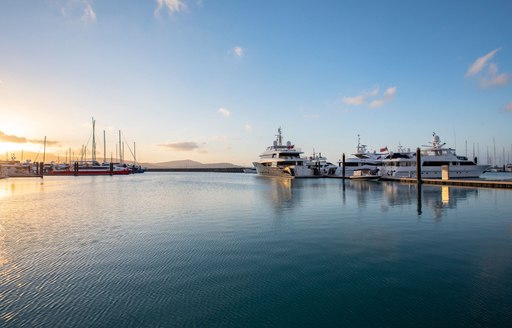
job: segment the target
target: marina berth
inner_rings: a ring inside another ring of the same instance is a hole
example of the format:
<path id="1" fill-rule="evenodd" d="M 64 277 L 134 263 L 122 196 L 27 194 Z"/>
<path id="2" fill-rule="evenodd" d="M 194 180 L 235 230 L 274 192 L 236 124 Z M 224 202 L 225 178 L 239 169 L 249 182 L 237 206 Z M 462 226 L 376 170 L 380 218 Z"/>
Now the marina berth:
<path id="1" fill-rule="evenodd" d="M 48 170 L 46 174 L 49 175 L 58 175 L 62 176 L 79 175 L 126 175 L 132 173 L 129 167 L 117 166 L 112 163 L 112 165 L 103 165 L 96 161 L 76 161 L 72 165 L 64 164 L 59 164 L 51 166 Z"/>
<path id="2" fill-rule="evenodd" d="M 444 148 L 446 143 L 442 143 L 439 136 L 433 133 L 430 145 L 424 146 L 420 156 L 421 164 L 421 178 L 432 179 L 430 178 L 438 179 L 442 178 L 442 168 L 447 166 L 449 178 L 477 178 L 490 166 L 486 165 L 479 165 L 463 156 L 458 156 L 453 148 Z M 382 160 L 382 165 L 380 169 L 381 178 L 390 179 L 416 178 L 416 155 L 409 150 L 405 151 L 399 148 L 399 152 L 391 153 Z"/>

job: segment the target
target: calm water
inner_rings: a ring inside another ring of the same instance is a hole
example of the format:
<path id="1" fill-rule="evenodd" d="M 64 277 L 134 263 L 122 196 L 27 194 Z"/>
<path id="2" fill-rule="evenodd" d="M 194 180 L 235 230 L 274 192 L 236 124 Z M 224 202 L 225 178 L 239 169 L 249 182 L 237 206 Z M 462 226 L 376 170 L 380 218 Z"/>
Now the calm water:
<path id="1" fill-rule="evenodd" d="M 302 327 L 512 327 L 512 191 L 502 190 L 423 186 L 419 192 L 415 185 L 337 180 L 287 180 L 263 178 L 248 174 L 182 173 L 148 173 L 123 177 L 50 177 L 43 179 L 0 179 L 0 327 L 154 327 L 185 326 L 262 327 L 267 326 Z"/>

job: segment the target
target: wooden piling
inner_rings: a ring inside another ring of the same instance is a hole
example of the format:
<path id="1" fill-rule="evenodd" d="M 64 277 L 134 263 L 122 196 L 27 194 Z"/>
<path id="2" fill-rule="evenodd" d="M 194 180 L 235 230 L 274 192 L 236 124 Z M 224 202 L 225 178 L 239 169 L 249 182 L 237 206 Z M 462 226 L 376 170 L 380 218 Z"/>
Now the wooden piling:
<path id="1" fill-rule="evenodd" d="M 416 176 L 417 184 L 421 184 L 422 183 L 421 174 L 421 156 L 420 149 L 419 146 L 416 150 Z"/>
<path id="2" fill-rule="evenodd" d="M 345 170 L 346 166 L 345 168 L 345 153 L 343 153 L 342 156 L 342 178 L 345 179 L 345 172 L 346 174 Z"/>

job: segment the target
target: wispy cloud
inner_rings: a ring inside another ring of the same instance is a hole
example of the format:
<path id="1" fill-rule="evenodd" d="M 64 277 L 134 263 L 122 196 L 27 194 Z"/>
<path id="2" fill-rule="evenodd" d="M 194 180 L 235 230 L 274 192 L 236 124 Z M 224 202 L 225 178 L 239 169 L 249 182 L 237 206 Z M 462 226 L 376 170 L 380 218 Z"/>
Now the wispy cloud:
<path id="1" fill-rule="evenodd" d="M 512 114 L 512 101 L 508 103 L 503 107 L 503 111 L 507 112 L 511 112 Z"/>
<path id="2" fill-rule="evenodd" d="M 83 14 L 81 18 L 82 21 L 87 24 L 94 23 L 96 20 L 96 14 L 91 5 L 89 2 L 85 1 Z"/>
<path id="3" fill-rule="evenodd" d="M 395 87 L 390 87 L 386 89 L 382 98 L 374 100 L 369 104 L 369 108 L 377 108 L 383 106 L 384 104 L 393 100 L 396 94 L 397 88 Z"/>
<path id="4" fill-rule="evenodd" d="M 502 48 L 498 48 L 493 50 L 485 55 L 477 59 L 468 69 L 465 75 L 467 77 L 474 77 L 479 80 L 480 88 L 485 89 L 485 88 L 496 87 L 502 86 L 508 84 L 510 80 L 510 74 L 506 73 L 499 73 L 498 67 L 496 63 L 492 62 L 492 60 L 496 54 Z"/>
<path id="5" fill-rule="evenodd" d="M 381 98 L 375 100 L 374 98 L 379 96 L 380 92 L 380 87 L 377 85 L 372 88 L 371 90 L 365 91 L 358 95 L 350 97 L 346 96 L 342 98 L 342 102 L 347 105 L 356 106 L 364 105 L 368 102 L 370 102 L 368 106 L 370 108 L 377 108 L 394 99 L 397 89 L 396 87 L 388 87 Z"/>
<path id="6" fill-rule="evenodd" d="M 486 74 L 480 78 L 480 87 L 483 88 L 493 87 L 506 85 L 509 81 L 510 79 L 510 75 L 506 73 L 500 73 L 499 74 L 497 65 L 493 63 L 490 63 Z"/>
<path id="7" fill-rule="evenodd" d="M 200 147 L 198 143 L 194 142 L 175 142 L 177 143 L 159 144 L 158 146 L 177 151 L 191 151 L 199 148 Z"/>
<path id="8" fill-rule="evenodd" d="M 91 24 L 96 22 L 96 14 L 93 8 L 90 0 L 71 0 L 66 2 L 60 9 L 61 14 L 66 17 L 70 18 L 70 19 L 82 22 L 85 24 Z"/>
<path id="9" fill-rule="evenodd" d="M 343 103 L 349 105 L 357 105 L 355 106 L 361 105 L 365 103 L 365 97 L 361 95 L 357 96 L 351 97 L 343 97 L 342 100 Z"/>
<path id="10" fill-rule="evenodd" d="M 186 10 L 187 8 L 186 4 L 181 0 L 156 0 L 157 6 L 154 12 L 155 16 L 159 15 L 160 11 L 166 8 L 169 14 L 170 15 Z"/>
<path id="11" fill-rule="evenodd" d="M 248 132 L 252 132 L 253 128 L 252 125 L 247 122 L 246 122 L 244 126 L 244 129 Z"/>
<path id="12" fill-rule="evenodd" d="M 243 48 L 239 46 L 234 46 L 230 51 L 230 53 L 239 58 L 243 57 L 245 52 L 244 48 Z"/>
<path id="13" fill-rule="evenodd" d="M 483 56 L 478 58 L 469 68 L 465 75 L 467 77 L 472 76 L 480 72 L 484 67 L 489 60 L 493 58 L 496 53 L 501 49 L 499 48 L 498 48 L 494 50 Z"/>
<path id="14" fill-rule="evenodd" d="M 21 144 L 26 143 L 43 144 L 45 140 L 35 139 L 29 139 L 25 137 L 21 137 L 13 135 L 8 135 L 6 134 L 2 131 L 0 131 L 0 142 L 6 142 L 17 143 Z M 53 141 L 47 140 L 46 143 L 49 146 L 57 145 L 60 143 L 57 141 Z"/>
<path id="15" fill-rule="evenodd" d="M 231 112 L 227 109 L 223 107 L 219 108 L 218 112 L 224 116 L 224 117 L 229 118 L 231 116 Z"/>

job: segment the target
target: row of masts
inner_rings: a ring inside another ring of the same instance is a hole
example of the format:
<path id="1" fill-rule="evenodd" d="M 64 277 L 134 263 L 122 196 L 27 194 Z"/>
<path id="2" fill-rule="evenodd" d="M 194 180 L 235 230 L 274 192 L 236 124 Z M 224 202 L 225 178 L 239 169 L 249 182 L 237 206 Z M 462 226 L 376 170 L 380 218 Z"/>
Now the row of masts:
<path id="1" fill-rule="evenodd" d="M 125 143 L 122 139 L 122 134 L 120 129 L 118 135 L 118 144 L 116 144 L 116 152 L 115 159 L 121 163 L 125 163 Z M 92 118 L 92 130 L 91 161 L 97 161 L 97 153 L 96 133 L 95 120 L 96 119 Z M 106 136 L 106 132 L 107 131 L 103 130 L 103 162 L 107 164 Z M 79 158 L 80 158 L 80 161 L 87 161 L 87 145 L 82 145 Z M 73 153 L 69 147 L 69 152 L 66 153 L 66 162 L 72 162 L 73 157 L 77 160 L 79 159 L 75 157 L 74 151 Z M 133 156 L 133 164 L 137 163 L 136 154 L 136 144 L 134 141 L 133 146 L 133 151 L 127 146 Z M 110 163 L 114 161 L 113 155 L 111 152 Z"/>

